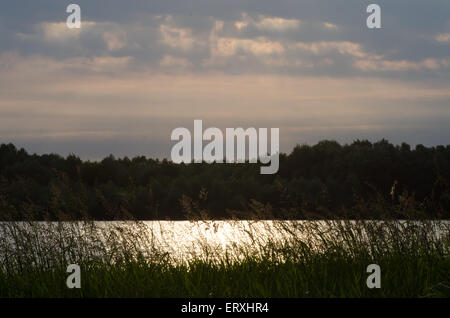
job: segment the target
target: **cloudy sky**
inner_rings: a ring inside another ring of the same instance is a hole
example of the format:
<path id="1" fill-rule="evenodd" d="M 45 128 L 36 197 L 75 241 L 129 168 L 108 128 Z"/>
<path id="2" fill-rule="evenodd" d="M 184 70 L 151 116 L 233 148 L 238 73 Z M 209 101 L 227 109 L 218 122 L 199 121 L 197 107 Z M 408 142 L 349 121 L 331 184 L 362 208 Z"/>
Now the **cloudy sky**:
<path id="1" fill-rule="evenodd" d="M 358 139 L 378 140 L 385 137 L 392 142 L 429 145 L 450 144 L 450 0 L 359 1 L 355 0 L 254 0 L 191 0 L 169 1 L 74 0 L 81 8 L 82 29 L 68 29 L 66 8 L 70 1 L 2 1 L 0 16 L 0 142 L 11 142 L 32 152 L 43 153 L 77 154 L 83 158 L 98 159 L 111 153 L 117 156 L 145 155 L 155 157 L 167 157 L 173 144 L 170 140 L 171 131 L 177 127 L 186 127 L 193 131 L 193 119 L 202 119 L 204 127 L 280 127 L 280 148 L 288 153 L 298 143 L 313 144 L 322 139 L 332 139 L 345 143 Z M 371 30 L 366 27 L 366 7 L 375 1 L 382 9 L 382 29 Z"/>

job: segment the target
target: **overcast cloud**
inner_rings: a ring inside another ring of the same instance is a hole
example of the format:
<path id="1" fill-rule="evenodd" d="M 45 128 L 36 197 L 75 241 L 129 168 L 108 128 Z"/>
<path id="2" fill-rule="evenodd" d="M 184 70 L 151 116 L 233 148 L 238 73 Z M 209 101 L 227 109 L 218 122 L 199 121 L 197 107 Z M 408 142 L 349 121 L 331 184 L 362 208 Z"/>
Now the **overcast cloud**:
<path id="1" fill-rule="evenodd" d="M 167 157 L 171 150 L 170 133 L 176 127 L 192 128 L 194 119 L 203 119 L 204 127 L 279 127 L 281 150 L 288 153 L 296 143 L 314 143 L 322 139 L 334 139 L 344 143 L 359 139 L 379 140 L 384 137 L 395 143 L 450 144 L 450 4 L 449 0 L 411 1 L 374 1 L 382 7 L 382 30 L 370 30 L 365 26 L 367 5 L 373 2 L 344 0 L 284 1 L 189 0 L 179 1 L 75 1 L 82 9 L 82 29 L 68 29 L 65 22 L 67 1 L 4 1 L 0 13 L 0 142 L 11 142 L 37 153 L 56 152 L 65 155 L 72 152 L 84 158 L 97 159 L 112 153 L 117 156 L 148 155 L 154 157 Z"/>

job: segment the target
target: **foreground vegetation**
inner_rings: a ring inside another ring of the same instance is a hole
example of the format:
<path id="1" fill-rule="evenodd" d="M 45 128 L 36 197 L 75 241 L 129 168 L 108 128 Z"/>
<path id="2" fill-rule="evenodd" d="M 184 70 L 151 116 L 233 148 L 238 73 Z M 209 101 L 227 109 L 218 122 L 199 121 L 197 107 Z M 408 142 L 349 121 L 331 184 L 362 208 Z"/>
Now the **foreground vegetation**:
<path id="1" fill-rule="evenodd" d="M 322 255 L 300 262 L 288 261 L 279 265 L 268 259 L 258 260 L 249 258 L 238 264 L 214 264 L 202 261 L 194 262 L 188 267 L 141 261 L 131 261 L 125 264 L 108 266 L 82 264 L 82 289 L 69 289 L 64 285 L 67 274 L 64 267 L 52 271 L 32 270 L 13 276 L 0 276 L 0 293 L 1 297 L 127 297 L 244 297 L 432 297 L 450 297 L 448 277 L 449 263 L 439 255 L 430 255 L 404 258 L 400 256 L 388 255 L 377 260 L 383 270 L 382 289 L 367 289 L 365 267 L 373 260 L 366 258 L 350 259 L 342 255 Z"/>
<path id="2" fill-rule="evenodd" d="M 106 227 L 90 222 L 16 223 L 8 222 L 0 223 L 0 237 L 10 236 L 10 240 L 2 240 L 0 247 L 1 268 L 0 273 L 0 297 L 450 297 L 450 260 L 449 255 L 450 233 L 449 223 L 437 221 L 389 220 L 376 222 L 360 220 L 356 221 L 322 221 L 318 222 L 274 221 L 269 233 L 257 226 L 261 221 L 251 222 L 252 228 L 246 232 L 251 242 L 220 250 L 200 240 L 196 244 L 202 248 L 201 253 L 193 252 L 180 259 L 157 244 L 156 233 L 148 233 L 143 222 L 111 223 Z M 66 266 L 72 262 L 81 266 L 81 289 L 67 289 L 66 284 Z M 367 266 L 374 263 L 381 266 L 381 289 L 370 289 L 366 287 Z"/>

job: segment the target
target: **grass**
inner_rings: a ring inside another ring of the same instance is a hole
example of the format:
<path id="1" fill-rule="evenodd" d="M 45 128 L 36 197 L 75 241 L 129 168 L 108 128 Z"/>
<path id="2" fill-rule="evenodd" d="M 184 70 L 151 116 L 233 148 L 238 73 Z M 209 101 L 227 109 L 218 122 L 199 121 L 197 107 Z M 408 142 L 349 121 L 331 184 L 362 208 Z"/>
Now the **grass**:
<path id="1" fill-rule="evenodd" d="M 182 261 L 161 248 L 157 241 L 157 233 L 149 233 L 143 222 L 116 223 L 112 226 L 106 227 L 94 222 L 22 222 L 0 222 L 0 261 L 0 297 L 450 297 L 449 223 L 440 221 L 388 220 L 378 222 L 359 220 L 355 221 L 323 221 L 317 222 L 274 221 L 269 225 L 259 222 L 249 222 L 246 231 L 249 242 L 228 251 L 212 249 L 206 242 L 198 242 L 202 247 L 202 253 L 193 253 Z M 66 284 L 66 266 L 71 263 L 80 264 L 82 289 L 67 289 Z M 381 289 L 369 289 L 366 285 L 366 267 L 373 263 L 381 266 Z"/>
<path id="2" fill-rule="evenodd" d="M 189 267 L 181 266 L 148 265 L 144 262 L 133 262 L 119 266 L 87 266 L 82 275 L 82 288 L 70 290 L 65 285 L 66 274 L 63 268 L 53 271 L 37 271 L 6 278 L 2 277 L 1 293 L 3 297 L 423 297 L 448 297 L 448 294 L 435 283 L 448 277 L 448 265 L 434 258 L 430 258 L 426 262 L 409 259 L 386 259 L 379 262 L 383 272 L 382 288 L 370 290 L 365 285 L 366 276 L 365 271 L 366 263 L 361 261 L 332 260 L 325 258 L 318 258 L 308 265 L 290 262 L 276 265 L 266 260 L 246 260 L 242 263 L 227 266 L 198 262 Z"/>

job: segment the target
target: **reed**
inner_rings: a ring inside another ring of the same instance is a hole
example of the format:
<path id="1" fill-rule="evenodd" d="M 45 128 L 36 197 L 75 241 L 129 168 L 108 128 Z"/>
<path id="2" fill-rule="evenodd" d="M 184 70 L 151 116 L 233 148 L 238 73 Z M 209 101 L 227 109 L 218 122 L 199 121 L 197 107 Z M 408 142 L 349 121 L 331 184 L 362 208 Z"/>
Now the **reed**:
<path id="1" fill-rule="evenodd" d="M 219 249 L 200 237 L 196 243 L 200 250 L 193 250 L 184 260 L 161 248 L 161 229 L 149 231 L 144 222 L 121 222 L 109 223 L 88 221 L 78 222 L 0 222 L 0 297 L 7 297 L 450 297 L 449 223 L 445 221 L 413 220 L 394 220 L 372 221 L 361 220 L 283 221 L 243 221 L 229 220 L 247 234 L 245 242 L 229 250 Z M 68 289 L 66 285 L 66 266 L 71 263 L 79 264 L 82 270 L 82 289 Z M 366 285 L 366 266 L 373 263 L 380 265 L 382 272 L 382 288 L 370 290 Z M 195 227 L 203 221 L 191 221 Z"/>

